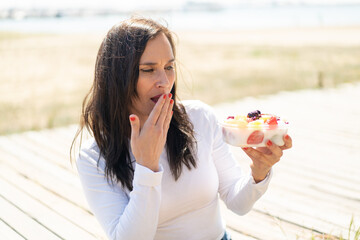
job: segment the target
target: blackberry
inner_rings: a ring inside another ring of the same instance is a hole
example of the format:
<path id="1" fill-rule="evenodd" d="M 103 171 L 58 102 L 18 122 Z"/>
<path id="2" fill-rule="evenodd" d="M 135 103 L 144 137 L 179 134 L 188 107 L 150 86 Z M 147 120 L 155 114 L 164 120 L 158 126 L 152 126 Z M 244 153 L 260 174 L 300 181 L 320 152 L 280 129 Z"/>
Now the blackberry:
<path id="1" fill-rule="evenodd" d="M 253 119 L 251 120 L 256 120 L 260 118 L 261 116 L 261 112 L 258 110 L 254 110 L 256 111 L 253 111 L 247 114 L 247 117 Z"/>

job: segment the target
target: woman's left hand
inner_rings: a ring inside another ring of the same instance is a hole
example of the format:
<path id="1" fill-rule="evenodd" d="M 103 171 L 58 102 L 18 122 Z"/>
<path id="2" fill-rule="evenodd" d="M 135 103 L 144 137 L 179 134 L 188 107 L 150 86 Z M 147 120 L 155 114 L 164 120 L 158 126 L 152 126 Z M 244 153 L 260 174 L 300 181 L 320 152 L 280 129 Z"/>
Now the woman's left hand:
<path id="1" fill-rule="evenodd" d="M 269 140 L 266 143 L 267 147 L 259 147 L 255 149 L 253 148 L 242 148 L 247 155 L 251 158 L 252 162 L 250 166 L 252 173 L 252 175 L 256 183 L 262 181 L 266 176 L 270 170 L 273 165 L 279 161 L 283 154 L 283 151 L 292 147 L 292 140 L 289 135 L 285 135 L 283 139 L 285 143 L 283 146 L 278 146 L 273 143 Z"/>

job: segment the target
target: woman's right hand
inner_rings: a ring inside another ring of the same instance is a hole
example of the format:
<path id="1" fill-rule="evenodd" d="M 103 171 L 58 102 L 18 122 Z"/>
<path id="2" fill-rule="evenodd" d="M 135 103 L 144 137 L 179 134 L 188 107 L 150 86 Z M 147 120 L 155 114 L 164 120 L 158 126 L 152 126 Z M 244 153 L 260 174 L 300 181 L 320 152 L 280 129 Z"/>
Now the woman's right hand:
<path id="1" fill-rule="evenodd" d="M 132 113 L 129 117 L 131 126 L 131 144 L 132 152 L 135 158 L 137 163 L 150 169 L 155 172 L 159 171 L 159 162 L 160 156 L 162 152 L 166 142 L 167 134 L 172 116 L 172 110 L 174 101 L 171 98 L 171 94 L 163 94 L 159 99 L 150 114 L 148 118 L 141 129 L 140 128 L 141 124 L 140 123 L 139 117 Z"/>

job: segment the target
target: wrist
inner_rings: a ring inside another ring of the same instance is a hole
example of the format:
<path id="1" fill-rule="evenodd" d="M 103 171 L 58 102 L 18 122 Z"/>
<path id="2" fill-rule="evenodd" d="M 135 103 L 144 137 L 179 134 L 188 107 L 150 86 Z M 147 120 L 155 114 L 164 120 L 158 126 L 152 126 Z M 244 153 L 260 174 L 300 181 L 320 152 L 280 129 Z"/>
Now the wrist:
<path id="1" fill-rule="evenodd" d="M 141 161 L 137 161 L 138 164 L 149 169 L 154 172 L 159 172 L 160 170 L 160 168 L 159 163 L 155 164 L 151 164 Z"/>
<path id="2" fill-rule="evenodd" d="M 259 171 L 252 169 L 252 172 L 251 173 L 253 178 L 256 184 L 257 183 L 258 183 L 264 180 L 268 175 L 270 171 L 270 169 L 264 170 Z"/>

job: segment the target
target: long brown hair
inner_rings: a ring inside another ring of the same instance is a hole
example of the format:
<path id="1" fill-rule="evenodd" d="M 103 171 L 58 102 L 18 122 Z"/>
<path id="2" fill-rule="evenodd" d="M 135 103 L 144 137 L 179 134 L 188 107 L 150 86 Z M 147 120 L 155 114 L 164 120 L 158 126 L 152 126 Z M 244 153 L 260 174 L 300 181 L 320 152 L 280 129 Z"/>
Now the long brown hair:
<path id="1" fill-rule="evenodd" d="M 108 181 L 113 183 L 115 179 L 131 191 L 134 171 L 129 152 L 131 128 L 129 121 L 129 107 L 133 98 L 137 96 L 136 86 L 139 74 L 139 62 L 148 41 L 156 37 L 160 33 L 164 33 L 168 40 L 176 57 L 175 46 L 171 32 L 165 27 L 150 19 L 138 18 L 132 18 L 116 25 L 108 32 L 99 49 L 96 61 L 94 81 L 92 86 L 83 103 L 79 130 L 76 134 L 70 150 L 74 147 L 75 140 L 82 134 L 85 128 L 92 134 L 100 150 L 99 160 L 102 155 L 106 161 L 105 172 Z M 185 110 L 184 106 L 177 102 L 176 91 L 176 80 L 171 91 L 174 100 L 173 115 L 167 135 L 166 148 L 169 164 L 173 177 L 177 180 L 181 175 L 183 164 L 189 169 L 196 167 L 195 152 L 196 144 L 192 125 Z"/>

